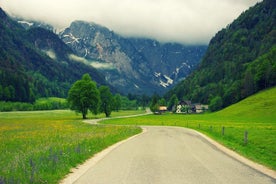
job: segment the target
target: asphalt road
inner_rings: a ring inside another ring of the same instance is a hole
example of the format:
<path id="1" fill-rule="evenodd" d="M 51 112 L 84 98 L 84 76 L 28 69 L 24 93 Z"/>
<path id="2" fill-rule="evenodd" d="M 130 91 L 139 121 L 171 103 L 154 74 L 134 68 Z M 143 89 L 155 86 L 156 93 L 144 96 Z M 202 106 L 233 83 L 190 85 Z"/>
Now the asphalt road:
<path id="1" fill-rule="evenodd" d="M 267 176 L 243 164 L 219 150 L 194 131 L 188 129 L 173 127 L 146 127 L 146 132 L 118 146 L 91 167 L 74 182 L 77 184 L 163 184 L 183 184 L 187 183 L 196 184 L 259 184 L 276 183 L 276 179 Z"/>

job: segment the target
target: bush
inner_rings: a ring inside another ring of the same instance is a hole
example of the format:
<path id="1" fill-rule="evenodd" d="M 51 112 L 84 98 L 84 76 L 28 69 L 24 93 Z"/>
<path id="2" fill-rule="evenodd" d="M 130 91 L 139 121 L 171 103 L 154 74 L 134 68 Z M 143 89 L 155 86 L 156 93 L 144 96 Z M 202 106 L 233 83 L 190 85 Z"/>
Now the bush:
<path id="1" fill-rule="evenodd" d="M 0 110 L 1 112 L 16 111 L 29 111 L 33 110 L 33 105 L 28 103 L 18 102 L 2 102 L 4 101 L 0 102 Z"/>
<path id="2" fill-rule="evenodd" d="M 61 98 L 58 98 L 52 97 L 50 98 L 43 98 L 36 100 L 37 101 L 33 104 L 29 103 L 17 102 L 8 102 L 0 101 L 0 110 L 1 112 L 16 111 L 24 111 L 43 110 L 51 110 L 64 109 L 68 109 L 68 104 L 66 100 Z"/>

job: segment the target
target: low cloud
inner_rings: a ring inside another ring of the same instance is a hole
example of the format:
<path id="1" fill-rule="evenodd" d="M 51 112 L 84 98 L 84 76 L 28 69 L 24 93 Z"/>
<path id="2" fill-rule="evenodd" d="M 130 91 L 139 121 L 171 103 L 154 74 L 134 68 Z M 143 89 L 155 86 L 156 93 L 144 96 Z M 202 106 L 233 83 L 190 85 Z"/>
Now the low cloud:
<path id="1" fill-rule="evenodd" d="M 96 61 L 88 60 L 82 57 L 76 56 L 78 55 L 71 54 L 67 57 L 69 57 L 69 59 L 75 61 L 87 64 L 88 65 L 90 65 L 95 68 L 100 69 L 107 70 L 111 70 L 115 69 L 115 68 L 112 63 L 103 63 Z"/>
<path id="2" fill-rule="evenodd" d="M 45 52 L 51 59 L 56 60 L 57 58 L 55 52 L 52 50 L 45 50 L 42 52 Z"/>
<path id="3" fill-rule="evenodd" d="M 112 65 L 114 64 L 109 63 L 105 63 L 95 62 L 91 62 L 90 65 L 97 69 L 112 70 L 113 70 L 116 68 Z"/>
<path id="4" fill-rule="evenodd" d="M 88 63 L 88 59 L 87 61 L 85 58 L 77 56 L 78 55 L 71 54 L 67 57 L 69 57 L 69 59 L 75 61 L 85 63 L 85 64 Z"/>
<path id="5" fill-rule="evenodd" d="M 260 0 L 169 0 L 141 0 L 137 1 L 131 0 L 99 0 L 60 0 L 56 1 L 52 0 L 43 1 L 33 0 L 0 0 L 0 6 L 11 15 L 21 17 L 28 19 L 43 21 L 53 25 L 58 28 L 63 28 L 69 26 L 72 21 L 77 20 L 83 20 L 97 23 L 107 27 L 120 34 L 131 37 L 147 37 L 156 39 L 163 42 L 171 41 L 189 44 L 207 44 L 213 35 L 218 31 L 229 24 L 243 12 Z"/>

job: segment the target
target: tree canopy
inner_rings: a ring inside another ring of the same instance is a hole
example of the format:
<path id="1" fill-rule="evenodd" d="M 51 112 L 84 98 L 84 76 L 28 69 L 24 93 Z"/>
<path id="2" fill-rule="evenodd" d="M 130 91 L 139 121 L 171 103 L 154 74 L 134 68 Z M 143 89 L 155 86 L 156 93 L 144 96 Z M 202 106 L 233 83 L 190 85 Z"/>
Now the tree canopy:
<path id="1" fill-rule="evenodd" d="M 100 94 L 95 82 L 93 81 L 92 80 L 89 74 L 84 74 L 81 80 L 76 81 L 73 85 L 69 91 L 68 96 L 68 101 L 71 110 L 75 110 L 77 112 L 82 113 L 83 119 L 84 119 L 88 118 L 86 116 L 89 109 L 93 114 L 97 114 L 100 102 Z"/>
<path id="2" fill-rule="evenodd" d="M 101 112 L 105 113 L 106 117 L 109 117 L 111 114 L 113 107 L 113 97 L 111 92 L 110 91 L 109 87 L 105 86 L 100 86 L 99 90 L 100 92 L 101 103 L 100 108 L 100 112 Z"/>

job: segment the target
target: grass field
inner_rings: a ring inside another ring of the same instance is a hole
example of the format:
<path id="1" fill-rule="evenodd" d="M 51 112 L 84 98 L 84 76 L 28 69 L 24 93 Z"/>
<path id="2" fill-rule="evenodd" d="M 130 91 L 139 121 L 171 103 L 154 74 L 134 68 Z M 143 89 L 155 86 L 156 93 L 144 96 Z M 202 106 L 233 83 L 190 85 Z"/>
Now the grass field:
<path id="1" fill-rule="evenodd" d="M 276 170 L 276 88 L 272 88 L 250 97 L 221 111 L 214 113 L 198 115 L 183 115 L 175 114 L 153 115 L 144 116 L 125 119 L 114 119 L 102 122 L 108 124 L 141 125 L 151 125 L 178 126 L 192 128 L 204 133 L 205 134 L 241 154 L 255 161 L 265 165 L 275 170 Z M 244 135 L 246 130 L 248 133 L 248 140 L 246 144 L 244 141 Z M 224 126 L 224 135 L 222 135 L 222 130 Z"/>
<path id="2" fill-rule="evenodd" d="M 141 129 L 136 127 L 114 126 L 93 126 L 88 124 L 82 123 L 81 115 L 77 115 L 73 112 L 66 110 L 58 110 L 56 111 L 17 112 L 10 112 L 0 113 L 0 183 L 56 183 L 69 173 L 70 169 L 83 162 L 94 154 L 115 143 L 137 133 L 141 132 Z M 112 116 L 117 116 L 142 113 L 142 111 L 124 111 L 120 112 L 113 112 Z M 90 115 L 90 118 L 99 118 L 105 115 Z"/>

